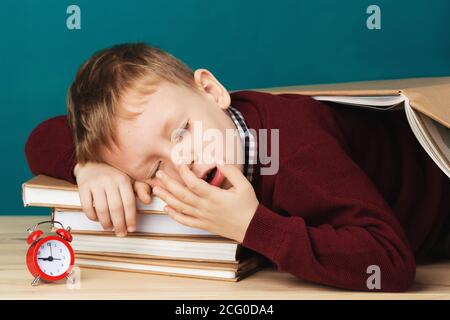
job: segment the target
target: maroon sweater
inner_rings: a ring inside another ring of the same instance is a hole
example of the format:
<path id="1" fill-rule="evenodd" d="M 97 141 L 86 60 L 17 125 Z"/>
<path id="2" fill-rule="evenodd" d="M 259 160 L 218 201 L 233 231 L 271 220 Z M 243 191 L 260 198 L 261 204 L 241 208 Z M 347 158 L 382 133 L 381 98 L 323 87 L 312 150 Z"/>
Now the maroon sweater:
<path id="1" fill-rule="evenodd" d="M 403 112 L 379 112 L 321 103 L 307 96 L 292 94 L 273 95 L 251 91 L 232 92 L 232 105 L 242 113 L 249 128 L 258 129 L 279 129 L 279 172 L 274 175 L 259 175 L 260 163 L 256 164 L 252 183 L 260 203 L 245 235 L 243 245 L 262 254 L 274 263 L 279 271 L 288 272 L 304 280 L 350 289 L 367 290 L 368 266 L 379 265 L 381 272 L 381 291 L 404 291 L 411 285 L 415 276 L 415 255 L 424 256 L 435 241 L 445 216 L 450 210 L 450 183 L 419 145 L 407 123 Z M 64 115 L 45 121 L 32 131 L 26 145 L 26 156 L 33 174 L 45 174 L 74 182 L 73 169 L 75 162 L 73 141 Z"/>

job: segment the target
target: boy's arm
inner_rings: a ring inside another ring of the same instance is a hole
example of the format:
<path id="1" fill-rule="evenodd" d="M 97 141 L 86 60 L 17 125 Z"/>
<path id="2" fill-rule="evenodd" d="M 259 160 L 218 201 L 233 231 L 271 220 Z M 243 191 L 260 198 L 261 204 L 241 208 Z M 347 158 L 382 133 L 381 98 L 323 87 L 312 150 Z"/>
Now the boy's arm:
<path id="1" fill-rule="evenodd" d="M 290 273 L 306 280 L 338 287 L 357 290 L 368 290 L 367 281 L 378 266 L 380 270 L 381 291 L 405 291 L 412 283 L 415 276 L 415 262 L 413 252 L 403 231 L 391 209 L 365 173 L 348 155 L 345 148 L 338 138 L 340 134 L 324 117 L 318 121 L 311 121 L 310 126 L 316 125 L 324 128 L 317 131 L 317 140 L 299 146 L 292 155 L 281 164 L 274 185 L 273 198 L 265 204 L 260 203 L 248 227 L 242 244 L 262 254 L 276 264 L 278 270 Z M 312 99 L 308 103 L 314 104 L 314 111 L 324 107 Z M 294 98 L 291 101 L 284 99 L 283 104 L 297 106 Z M 305 132 L 298 130 L 297 135 Z M 307 103 L 302 98 L 301 103 Z"/>
<path id="2" fill-rule="evenodd" d="M 43 174 L 58 178 L 64 179 L 72 183 L 76 183 L 76 179 L 73 172 L 76 163 L 74 142 L 73 141 L 71 131 L 68 125 L 66 115 L 51 118 L 41 123 L 32 131 L 25 145 L 25 153 L 31 172 L 36 175 Z"/>
<path id="3" fill-rule="evenodd" d="M 135 191 L 142 202 L 151 203 L 150 188 L 147 184 L 137 181 L 133 181 L 124 173 L 104 163 L 87 162 L 83 165 L 76 165 L 75 148 L 70 129 L 68 125 L 66 116 L 57 116 L 43 122 L 34 129 L 27 140 L 25 148 L 26 157 L 30 168 L 33 174 L 43 174 L 62 179 L 78 184 L 79 191 L 82 208 L 89 219 L 100 222 L 104 229 L 109 230 L 113 228 L 117 235 L 124 235 L 135 230 L 136 226 L 136 216 Z M 76 173 L 73 172 L 76 166 Z"/>
<path id="4" fill-rule="evenodd" d="M 299 167 L 290 166 L 287 170 L 281 169 L 276 184 L 279 189 L 274 191 L 282 196 L 276 201 L 281 210 L 292 216 L 282 216 L 260 203 L 246 232 L 243 245 L 264 255 L 277 265 L 278 270 L 290 273 L 306 280 L 338 287 L 357 290 L 368 290 L 367 280 L 373 272 L 370 266 L 380 267 L 381 291 L 405 291 L 412 283 L 415 276 L 415 263 L 413 253 L 403 232 L 390 209 L 381 198 L 365 176 L 344 153 L 336 154 L 337 150 L 324 149 L 322 153 L 314 153 L 317 158 L 308 158 L 307 151 L 291 161 Z M 327 152 L 333 152 L 333 163 L 327 160 Z M 310 166 L 304 166 L 309 162 Z M 310 146 L 317 148 L 321 146 Z"/>

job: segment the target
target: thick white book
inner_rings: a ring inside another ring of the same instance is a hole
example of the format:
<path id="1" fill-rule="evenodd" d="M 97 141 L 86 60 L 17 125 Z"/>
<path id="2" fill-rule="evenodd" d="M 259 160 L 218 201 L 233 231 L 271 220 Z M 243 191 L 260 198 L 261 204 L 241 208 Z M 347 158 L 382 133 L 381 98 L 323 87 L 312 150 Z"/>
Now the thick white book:
<path id="1" fill-rule="evenodd" d="M 117 237 L 113 235 L 109 235 L 99 234 L 95 235 L 89 234 L 81 234 L 74 232 L 71 245 L 76 253 L 130 257 L 188 260 L 226 262 L 232 262 L 240 260 L 242 254 L 249 251 L 243 247 L 236 241 L 220 237 L 213 238 L 203 237 L 172 237 L 149 235 L 129 235 L 125 237 Z"/>
<path id="2" fill-rule="evenodd" d="M 176 221 L 166 214 L 158 212 L 148 213 L 138 212 L 136 216 L 136 231 L 129 234 L 141 234 L 182 235 L 215 236 L 209 232 L 204 230 L 186 226 Z M 101 225 L 100 222 L 90 220 L 83 211 L 77 211 L 69 209 L 55 208 L 53 211 L 53 219 L 61 223 L 66 227 L 70 227 L 73 231 L 89 233 L 95 232 L 108 234 L 112 234 L 112 232 L 106 232 Z"/>
<path id="3" fill-rule="evenodd" d="M 53 207 L 77 209 L 81 209 L 81 203 L 77 185 L 61 179 L 57 179 L 46 175 L 38 175 L 22 184 L 22 196 L 24 206 L 30 206 Z M 163 200 L 157 197 L 153 196 L 150 204 L 145 204 L 136 199 L 137 207 L 139 211 L 150 213 L 157 212 L 164 212 L 163 209 L 166 204 Z"/>

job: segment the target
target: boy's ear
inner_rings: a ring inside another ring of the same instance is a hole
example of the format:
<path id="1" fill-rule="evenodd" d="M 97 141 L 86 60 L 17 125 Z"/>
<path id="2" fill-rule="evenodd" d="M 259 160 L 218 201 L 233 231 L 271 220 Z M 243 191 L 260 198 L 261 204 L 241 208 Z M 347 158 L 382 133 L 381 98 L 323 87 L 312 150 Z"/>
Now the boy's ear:
<path id="1" fill-rule="evenodd" d="M 226 89 L 215 77 L 211 72 L 206 69 L 197 69 L 194 73 L 194 79 L 201 92 L 206 94 L 214 100 L 221 109 L 226 109 L 230 106 L 231 100 L 229 92 Z"/>

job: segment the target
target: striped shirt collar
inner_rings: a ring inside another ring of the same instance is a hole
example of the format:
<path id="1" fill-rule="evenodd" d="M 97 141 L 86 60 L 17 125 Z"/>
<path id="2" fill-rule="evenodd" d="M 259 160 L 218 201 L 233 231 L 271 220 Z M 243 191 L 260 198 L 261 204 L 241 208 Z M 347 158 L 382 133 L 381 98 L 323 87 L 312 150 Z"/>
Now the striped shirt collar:
<path id="1" fill-rule="evenodd" d="M 235 124 L 237 129 L 244 148 L 245 161 L 244 166 L 244 175 L 250 182 L 252 181 L 254 166 L 256 163 L 256 143 L 255 138 L 249 130 L 247 126 L 241 113 L 234 107 L 230 106 L 227 110 L 228 110 L 232 119 Z"/>

